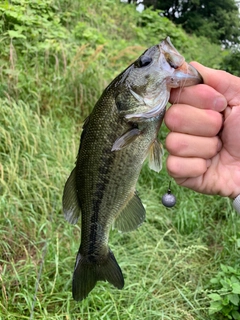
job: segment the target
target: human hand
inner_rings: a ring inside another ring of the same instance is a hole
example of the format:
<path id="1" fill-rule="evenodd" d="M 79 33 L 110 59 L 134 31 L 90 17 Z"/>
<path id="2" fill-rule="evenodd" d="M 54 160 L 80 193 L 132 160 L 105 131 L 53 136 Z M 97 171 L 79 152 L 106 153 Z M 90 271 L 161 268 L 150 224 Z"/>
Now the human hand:
<path id="1" fill-rule="evenodd" d="M 204 84 L 172 90 L 170 99 L 171 103 L 178 103 L 172 105 L 167 111 L 165 117 L 165 123 L 171 131 L 168 135 L 166 141 L 166 147 L 169 152 L 167 163 L 167 169 L 170 175 L 175 179 L 178 184 L 192 189 L 198 192 L 208 194 L 226 196 L 233 198 L 240 194 L 240 78 L 234 76 L 223 71 L 211 69 L 195 62 L 191 64 L 199 71 L 203 78 Z"/>

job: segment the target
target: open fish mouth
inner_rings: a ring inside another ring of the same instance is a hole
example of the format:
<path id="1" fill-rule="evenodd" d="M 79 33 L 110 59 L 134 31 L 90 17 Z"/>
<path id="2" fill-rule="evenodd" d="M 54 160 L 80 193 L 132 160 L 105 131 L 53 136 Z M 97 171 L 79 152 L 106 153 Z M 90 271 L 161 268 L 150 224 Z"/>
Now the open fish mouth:
<path id="1" fill-rule="evenodd" d="M 185 59 L 177 50 L 172 44 L 169 37 L 168 37 L 159 45 L 160 49 L 160 62 L 162 67 L 164 71 L 168 72 L 172 75 L 166 77 L 167 88 L 176 88 L 184 86 L 190 86 L 198 84 L 203 82 L 203 79 L 199 72 L 192 66 L 185 61 Z"/>

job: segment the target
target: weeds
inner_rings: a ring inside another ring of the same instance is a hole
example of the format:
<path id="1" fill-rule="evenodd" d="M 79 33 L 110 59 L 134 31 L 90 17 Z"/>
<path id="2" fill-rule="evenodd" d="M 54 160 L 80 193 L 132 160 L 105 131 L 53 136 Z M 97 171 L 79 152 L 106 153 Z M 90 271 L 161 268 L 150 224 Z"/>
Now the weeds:
<path id="1" fill-rule="evenodd" d="M 211 300 L 209 312 L 210 315 L 217 314 L 217 319 L 232 319 L 236 320 L 240 319 L 240 308 L 239 310 L 240 302 L 240 271 L 239 267 L 234 268 L 221 264 L 221 271 L 218 272 L 215 277 L 211 278 L 209 287 L 208 292 L 212 292 L 207 295 Z"/>

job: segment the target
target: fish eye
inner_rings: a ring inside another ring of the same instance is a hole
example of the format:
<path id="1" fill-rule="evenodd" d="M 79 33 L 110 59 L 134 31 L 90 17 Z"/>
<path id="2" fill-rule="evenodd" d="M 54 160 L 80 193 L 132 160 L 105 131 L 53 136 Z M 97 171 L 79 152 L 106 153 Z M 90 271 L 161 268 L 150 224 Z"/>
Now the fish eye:
<path id="1" fill-rule="evenodd" d="M 135 65 L 140 68 L 143 67 L 147 66 L 148 65 L 152 62 L 152 58 L 146 55 L 142 55 L 136 62 Z"/>

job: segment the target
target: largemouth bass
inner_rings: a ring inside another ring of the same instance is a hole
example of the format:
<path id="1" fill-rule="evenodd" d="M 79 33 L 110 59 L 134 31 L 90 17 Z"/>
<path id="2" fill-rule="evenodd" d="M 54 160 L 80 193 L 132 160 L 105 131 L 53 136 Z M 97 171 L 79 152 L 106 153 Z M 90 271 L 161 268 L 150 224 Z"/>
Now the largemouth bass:
<path id="1" fill-rule="evenodd" d="M 65 217 L 70 223 L 76 223 L 81 214 L 81 244 L 77 255 L 73 278 L 72 288 L 73 298 L 78 301 L 84 299 L 93 288 L 99 280 L 108 281 L 120 290 L 124 285 L 124 280 L 121 269 L 108 245 L 109 232 L 113 224 L 118 229 L 124 232 L 134 230 L 145 221 L 145 210 L 135 190 L 136 184 L 144 161 L 149 154 L 149 167 L 158 172 L 161 168 L 162 146 L 157 140 L 157 135 L 163 119 L 171 88 L 194 85 L 202 82 L 202 78 L 195 68 L 186 63 L 184 57 L 176 50 L 168 37 L 159 44 L 148 49 L 132 64 L 113 80 L 105 90 L 84 124 L 76 164 L 65 185 L 63 196 L 63 209 Z"/>

